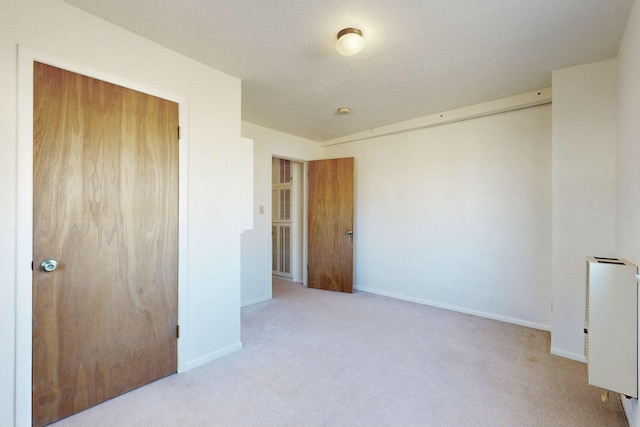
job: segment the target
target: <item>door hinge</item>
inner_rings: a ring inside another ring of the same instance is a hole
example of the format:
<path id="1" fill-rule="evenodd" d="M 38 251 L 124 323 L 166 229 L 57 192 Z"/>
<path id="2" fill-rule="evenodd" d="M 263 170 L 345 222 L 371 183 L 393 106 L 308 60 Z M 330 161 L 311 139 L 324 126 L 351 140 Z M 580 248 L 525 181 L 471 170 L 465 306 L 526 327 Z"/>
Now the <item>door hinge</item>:
<path id="1" fill-rule="evenodd" d="M 181 138 L 180 131 L 180 126 L 178 126 L 177 129 L 178 140 L 182 139 Z"/>
<path id="2" fill-rule="evenodd" d="M 176 338 L 179 338 L 180 336 L 180 326 L 178 325 L 176 325 Z"/>
<path id="3" fill-rule="evenodd" d="M 33 272 L 33 266 L 34 264 L 32 260 L 31 265 L 31 269 Z"/>

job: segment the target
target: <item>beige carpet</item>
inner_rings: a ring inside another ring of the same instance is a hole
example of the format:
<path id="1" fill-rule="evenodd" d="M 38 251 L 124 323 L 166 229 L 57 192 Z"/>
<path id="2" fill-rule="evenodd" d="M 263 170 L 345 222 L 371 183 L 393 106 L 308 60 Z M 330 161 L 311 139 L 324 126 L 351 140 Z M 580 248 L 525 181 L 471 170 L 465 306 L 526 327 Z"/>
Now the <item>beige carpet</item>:
<path id="1" fill-rule="evenodd" d="M 347 294 L 307 289 L 295 284 L 275 282 L 273 300 L 244 308 L 242 312 L 242 350 L 193 370 L 158 381 L 61 421 L 56 426 L 299 426 L 485 426 L 489 427 L 542 426 L 611 427 L 627 425 L 618 394 L 612 394 L 609 401 L 601 402 L 602 390 L 587 385 L 585 364 L 554 356 L 549 353 L 549 333 L 365 293 Z"/>

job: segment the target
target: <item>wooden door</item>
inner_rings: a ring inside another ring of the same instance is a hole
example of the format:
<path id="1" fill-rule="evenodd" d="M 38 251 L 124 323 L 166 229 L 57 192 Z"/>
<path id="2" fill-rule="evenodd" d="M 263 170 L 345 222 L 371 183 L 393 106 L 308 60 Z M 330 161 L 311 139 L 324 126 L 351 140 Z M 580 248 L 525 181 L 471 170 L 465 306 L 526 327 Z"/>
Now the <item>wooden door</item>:
<path id="1" fill-rule="evenodd" d="M 32 395 L 33 425 L 40 427 L 175 372 L 177 368 L 177 320 L 178 104 L 39 63 L 34 63 L 34 127 L 33 344 Z M 45 259 L 56 259 L 59 265 L 53 272 L 45 272 L 40 266 Z"/>
<path id="2" fill-rule="evenodd" d="M 353 293 L 353 228 L 354 206 L 354 158 L 342 158 L 309 162 L 308 172 L 309 176 L 309 193 L 308 204 L 309 208 L 308 273 L 308 287 Z"/>

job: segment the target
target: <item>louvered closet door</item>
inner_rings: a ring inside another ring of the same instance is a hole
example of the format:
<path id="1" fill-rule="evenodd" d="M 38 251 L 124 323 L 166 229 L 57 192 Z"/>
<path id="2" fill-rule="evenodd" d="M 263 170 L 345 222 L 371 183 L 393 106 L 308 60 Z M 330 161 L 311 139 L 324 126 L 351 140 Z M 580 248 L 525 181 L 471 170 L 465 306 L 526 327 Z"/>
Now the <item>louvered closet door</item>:
<path id="1" fill-rule="evenodd" d="M 272 180 L 273 184 L 272 191 L 272 273 L 277 276 L 289 278 L 292 278 L 292 268 L 291 264 L 292 256 L 292 218 L 291 214 L 292 206 L 292 190 L 291 165 L 289 160 L 273 158 L 272 169 Z"/>

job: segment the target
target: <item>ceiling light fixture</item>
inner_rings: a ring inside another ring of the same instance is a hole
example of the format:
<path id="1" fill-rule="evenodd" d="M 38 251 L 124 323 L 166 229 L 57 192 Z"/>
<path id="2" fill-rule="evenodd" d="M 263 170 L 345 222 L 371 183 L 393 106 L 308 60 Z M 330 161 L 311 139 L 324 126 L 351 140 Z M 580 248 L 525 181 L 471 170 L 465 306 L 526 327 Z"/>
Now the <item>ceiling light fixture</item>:
<path id="1" fill-rule="evenodd" d="M 341 107 L 337 109 L 337 113 L 340 114 L 349 114 L 351 110 L 349 107 Z"/>
<path id="2" fill-rule="evenodd" d="M 346 56 L 351 56 L 356 54 L 361 51 L 364 45 L 364 41 L 361 30 L 353 28 L 346 28 L 337 33 L 336 49 L 341 55 Z"/>

